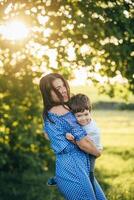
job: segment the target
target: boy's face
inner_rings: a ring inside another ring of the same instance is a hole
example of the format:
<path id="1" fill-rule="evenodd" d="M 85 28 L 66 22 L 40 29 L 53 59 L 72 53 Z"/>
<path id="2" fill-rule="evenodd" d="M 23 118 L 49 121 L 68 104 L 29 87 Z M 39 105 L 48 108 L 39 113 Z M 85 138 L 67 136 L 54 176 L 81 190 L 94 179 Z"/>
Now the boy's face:
<path id="1" fill-rule="evenodd" d="M 75 113 L 75 116 L 77 120 L 80 125 L 86 125 L 90 122 L 91 118 L 91 114 L 89 110 L 85 110 L 82 112 Z"/>

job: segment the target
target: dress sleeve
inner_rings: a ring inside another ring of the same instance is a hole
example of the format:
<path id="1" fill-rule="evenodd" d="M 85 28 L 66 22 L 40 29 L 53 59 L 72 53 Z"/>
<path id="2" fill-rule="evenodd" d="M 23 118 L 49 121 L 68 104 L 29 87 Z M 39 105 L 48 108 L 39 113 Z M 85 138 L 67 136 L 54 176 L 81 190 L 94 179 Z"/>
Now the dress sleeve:
<path id="1" fill-rule="evenodd" d="M 86 136 L 87 136 L 87 135 L 86 131 L 82 128 L 83 127 L 78 124 L 76 119 L 74 115 L 72 114 L 70 118 L 68 119 L 67 120 L 70 126 L 71 127 L 70 132 L 74 137 L 75 140 L 78 141 L 79 141 Z"/>
<path id="2" fill-rule="evenodd" d="M 87 136 L 87 134 L 85 130 L 78 124 L 76 124 L 76 126 L 72 128 L 71 133 L 74 137 L 76 141 L 79 141 L 86 136 Z"/>
<path id="3" fill-rule="evenodd" d="M 60 121 L 56 120 L 55 119 L 55 123 L 53 123 L 47 120 L 46 122 L 45 120 L 44 129 L 46 133 L 47 131 L 48 137 L 49 137 L 51 146 L 55 153 L 59 153 L 60 152 L 67 146 L 69 142 L 65 137 L 65 132 L 66 132 L 65 128 L 61 123 Z"/>

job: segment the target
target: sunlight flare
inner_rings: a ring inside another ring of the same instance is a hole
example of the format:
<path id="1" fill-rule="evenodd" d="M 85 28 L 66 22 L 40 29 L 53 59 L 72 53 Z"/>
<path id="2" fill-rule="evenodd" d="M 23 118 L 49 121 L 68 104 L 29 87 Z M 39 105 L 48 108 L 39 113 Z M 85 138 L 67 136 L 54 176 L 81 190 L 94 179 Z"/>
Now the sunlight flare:
<path id="1" fill-rule="evenodd" d="M 27 37 L 28 35 L 28 29 L 24 23 L 20 21 L 13 21 L 11 22 L 10 22 L 5 25 L 1 25 L 0 28 L 0 33 L 3 37 L 4 38 L 8 40 L 16 41 L 17 40 L 21 40 Z"/>

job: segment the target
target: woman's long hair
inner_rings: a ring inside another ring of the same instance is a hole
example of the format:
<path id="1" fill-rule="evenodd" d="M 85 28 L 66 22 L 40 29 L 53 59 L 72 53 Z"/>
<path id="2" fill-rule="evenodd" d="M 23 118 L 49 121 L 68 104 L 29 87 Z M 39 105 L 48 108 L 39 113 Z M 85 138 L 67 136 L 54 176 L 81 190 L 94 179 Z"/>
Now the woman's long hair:
<path id="1" fill-rule="evenodd" d="M 51 73 L 49 74 L 48 74 L 41 78 L 40 83 L 40 90 L 42 95 L 43 101 L 43 107 L 44 105 L 43 112 L 43 118 L 45 119 L 48 115 L 48 111 L 54 106 L 58 105 L 62 105 L 64 106 L 65 102 L 64 104 L 63 98 L 59 91 L 54 88 L 53 85 L 53 81 L 56 79 L 61 79 L 63 82 L 67 90 L 67 94 L 69 99 L 70 97 L 70 90 L 69 86 L 67 82 L 62 75 L 55 73 Z M 54 102 L 52 98 L 51 93 L 52 89 L 55 92 L 58 97 L 60 101 L 58 102 Z"/>

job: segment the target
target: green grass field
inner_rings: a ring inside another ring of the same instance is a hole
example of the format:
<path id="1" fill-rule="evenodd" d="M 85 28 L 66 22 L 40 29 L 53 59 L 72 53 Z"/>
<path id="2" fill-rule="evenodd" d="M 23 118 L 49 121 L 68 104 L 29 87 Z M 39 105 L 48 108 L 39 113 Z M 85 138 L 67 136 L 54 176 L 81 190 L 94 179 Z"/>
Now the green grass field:
<path id="1" fill-rule="evenodd" d="M 94 119 L 96 120 L 98 124 L 101 129 L 102 137 L 102 141 L 104 149 L 102 156 L 97 160 L 96 165 L 96 169 L 97 173 L 96 174 L 100 181 L 102 186 L 104 189 L 108 199 L 111 200 L 134 200 L 134 120 L 133 122 L 134 116 L 134 112 L 128 111 L 99 111 L 95 110 L 93 114 Z"/>

